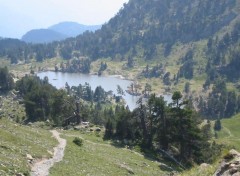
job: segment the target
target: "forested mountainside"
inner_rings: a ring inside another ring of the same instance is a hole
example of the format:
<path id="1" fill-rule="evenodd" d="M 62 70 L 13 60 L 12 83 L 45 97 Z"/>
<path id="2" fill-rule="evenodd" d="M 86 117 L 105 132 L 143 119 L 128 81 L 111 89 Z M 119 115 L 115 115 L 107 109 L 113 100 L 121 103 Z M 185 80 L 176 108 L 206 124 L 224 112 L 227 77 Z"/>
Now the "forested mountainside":
<path id="1" fill-rule="evenodd" d="M 165 57 L 170 54 L 172 46 L 179 42 L 183 44 L 194 42 L 204 39 L 212 38 L 223 28 L 230 25 L 233 20 L 238 21 L 238 0 L 222 0 L 218 1 L 200 0 L 182 0 L 181 2 L 176 0 L 155 0 L 147 1 L 143 0 L 139 1 L 135 0 L 130 0 L 112 19 L 99 30 L 94 33 L 92 32 L 87 32 L 75 38 L 68 39 L 55 45 L 55 55 L 59 50 L 56 49 L 60 47 L 60 54 L 65 58 L 68 59 L 72 57 L 73 52 L 78 51 L 83 56 L 88 56 L 92 60 L 104 57 L 119 58 L 137 57 L 144 58 L 147 60 L 160 57 L 158 51 L 159 47 L 163 48 Z M 30 53 L 38 53 L 42 52 L 42 59 L 48 58 L 47 54 L 39 48 L 39 51 L 29 50 Z M 231 25 L 228 30 L 231 32 L 233 28 Z M 1 49 L 1 53 L 8 54 L 2 51 L 2 46 Z"/>
<path id="2" fill-rule="evenodd" d="M 239 14 L 234 10 L 237 2 L 234 0 L 229 1 L 225 0 L 218 1 L 200 0 L 185 0 L 181 1 L 171 0 L 164 0 L 148 1 L 144 0 L 138 1 L 134 0 L 130 0 L 119 13 L 98 31 L 94 34 L 89 33 L 78 37 L 74 40 L 75 44 L 75 49 L 80 50 L 83 54 L 87 54 L 94 59 L 101 57 L 115 57 L 117 53 L 123 56 L 123 57 L 127 55 L 134 56 L 138 55 L 138 52 L 141 48 L 144 51 L 142 57 L 149 59 L 155 56 L 158 45 L 163 45 L 165 50 L 165 56 L 171 51 L 171 46 L 178 42 L 185 43 L 197 41 L 206 38 L 211 37 L 217 32 L 225 26 L 229 25 L 232 20 Z"/>
<path id="3" fill-rule="evenodd" d="M 205 92 L 212 92 L 206 97 L 200 97 L 196 100 L 195 106 L 202 110 L 206 116 L 213 116 L 218 113 L 218 117 L 226 117 L 239 112 L 240 106 L 240 98 L 238 95 L 239 86 L 240 66 L 239 58 L 240 30 L 239 6 L 240 0 L 184 0 L 180 1 L 174 0 L 130 0 L 118 13 L 117 15 L 95 32 L 87 32 L 74 38 L 70 38 L 63 41 L 46 44 L 31 45 L 15 40 L 6 39 L 0 40 L 0 56 L 6 56 L 11 59 L 11 63 L 18 63 L 19 60 L 28 61 L 34 58 L 38 61 L 42 61 L 48 58 L 59 56 L 67 60 L 72 60 L 67 64 L 72 68 L 67 70 L 77 71 L 87 73 L 89 72 L 91 62 L 98 59 L 107 58 L 111 60 L 127 62 L 128 69 L 134 68 L 139 62 L 144 63 L 146 67 L 138 72 L 139 77 L 149 78 L 156 77 L 166 86 L 177 85 L 182 81 L 186 83 L 192 80 L 196 81 L 201 80 L 198 86 L 203 87 Z M 231 90 L 225 82 L 231 82 Z"/>
<path id="4" fill-rule="evenodd" d="M 224 27 L 228 26 L 232 21 L 238 17 L 238 0 L 215 0 L 211 1 L 207 0 L 182 0 L 181 2 L 176 0 L 153 0 L 149 1 L 143 0 L 130 0 L 107 24 L 103 25 L 102 29 L 94 33 L 90 32 L 87 32 L 77 37 L 59 43 L 62 49 L 67 49 L 70 53 L 75 50 L 79 51 L 81 55 L 89 56 L 91 59 L 95 59 L 103 57 L 114 57 L 119 54 L 124 57 L 129 56 L 138 56 L 150 59 L 156 55 L 158 45 L 163 45 L 167 56 L 171 50 L 171 48 L 176 42 L 185 43 L 193 42 L 212 37 Z"/>

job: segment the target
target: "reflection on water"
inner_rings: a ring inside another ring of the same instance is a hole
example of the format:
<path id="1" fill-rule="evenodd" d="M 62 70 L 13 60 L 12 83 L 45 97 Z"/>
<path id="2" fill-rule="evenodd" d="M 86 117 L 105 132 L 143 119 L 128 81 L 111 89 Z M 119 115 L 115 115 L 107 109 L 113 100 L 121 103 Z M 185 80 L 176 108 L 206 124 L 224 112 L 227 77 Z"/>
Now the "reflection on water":
<path id="1" fill-rule="evenodd" d="M 97 86 L 101 86 L 105 91 L 109 91 L 112 90 L 114 94 L 117 94 L 117 85 L 121 85 L 120 86 L 123 90 L 127 90 L 127 88 L 132 82 L 128 80 L 124 80 L 119 78 L 115 76 L 101 76 L 85 74 L 77 73 L 70 73 L 54 72 L 49 71 L 45 72 L 41 72 L 37 74 L 42 80 L 46 75 L 48 78 L 50 83 L 57 88 L 63 88 L 65 87 L 65 83 L 67 82 L 69 86 L 77 86 L 80 84 L 84 85 L 86 81 L 91 86 L 92 90 L 95 90 Z M 139 98 L 138 96 L 132 96 L 125 92 L 125 96 L 123 96 L 130 110 L 132 110 L 136 107 L 136 103 Z M 165 100 L 169 102 L 171 98 L 170 95 L 164 95 Z"/>

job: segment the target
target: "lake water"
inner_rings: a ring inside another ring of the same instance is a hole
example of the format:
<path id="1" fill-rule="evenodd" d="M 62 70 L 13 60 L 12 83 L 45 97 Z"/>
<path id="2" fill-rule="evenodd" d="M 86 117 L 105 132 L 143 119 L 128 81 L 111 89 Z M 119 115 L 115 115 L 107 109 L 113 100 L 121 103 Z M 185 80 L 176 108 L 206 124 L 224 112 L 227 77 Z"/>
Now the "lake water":
<path id="1" fill-rule="evenodd" d="M 69 86 L 77 86 L 80 84 L 84 85 L 86 82 L 90 84 L 92 90 L 95 90 L 97 86 L 101 86 L 105 91 L 109 91 L 112 90 L 114 94 L 118 95 L 117 94 L 117 85 L 121 85 L 120 86 L 123 90 L 127 90 L 127 88 L 132 82 L 132 81 L 120 79 L 119 77 L 115 76 L 102 76 L 85 74 L 77 73 L 68 73 L 56 72 L 49 71 L 45 72 L 41 72 L 36 75 L 38 76 L 42 79 L 46 76 L 48 77 L 49 81 L 49 83 L 59 89 L 60 88 L 64 88 L 66 83 L 67 82 Z M 125 96 L 123 96 L 130 110 L 132 110 L 137 107 L 136 103 L 139 98 L 139 96 L 133 96 L 125 92 Z M 169 102 L 171 100 L 171 96 L 169 95 L 164 95 L 165 100 Z"/>

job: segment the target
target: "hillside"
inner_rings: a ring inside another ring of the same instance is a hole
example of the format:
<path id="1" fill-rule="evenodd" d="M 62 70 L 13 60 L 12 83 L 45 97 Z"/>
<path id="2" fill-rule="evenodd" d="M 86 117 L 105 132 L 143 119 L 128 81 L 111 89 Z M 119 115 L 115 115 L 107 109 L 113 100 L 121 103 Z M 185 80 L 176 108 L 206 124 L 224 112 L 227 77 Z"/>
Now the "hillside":
<path id="1" fill-rule="evenodd" d="M 0 117 L 0 134 L 1 138 L 0 143 L 0 175 L 14 175 L 21 174 L 30 175 L 30 169 L 31 163 L 33 159 L 38 159 L 51 157 L 53 151 L 53 147 L 57 144 L 56 140 L 50 137 L 50 132 L 39 127 L 25 126 L 13 122 L 4 118 Z"/>
<path id="2" fill-rule="evenodd" d="M 48 29 L 36 29 L 28 32 L 24 35 L 22 37 L 22 41 L 29 43 L 47 43 L 55 41 L 59 41 L 64 39 L 68 37 L 67 36 L 58 32 Z"/>
<path id="3" fill-rule="evenodd" d="M 195 1 L 185 0 L 180 2 L 175 0 L 165 1 L 166 0 L 150 1 L 142 0 L 140 1 L 130 0 L 118 14 L 110 20 L 107 24 L 103 25 L 102 29 L 94 34 L 80 36 L 75 40 L 77 41 L 76 48 L 81 51 L 85 50 L 90 51 L 85 54 L 88 54 L 94 58 L 105 57 L 109 56 L 114 58 L 118 53 L 123 57 L 132 56 L 143 57 L 147 60 L 157 57 L 158 48 L 162 46 L 164 56 L 167 56 L 170 52 L 172 46 L 178 42 L 185 44 L 212 37 L 224 27 L 229 25 L 232 20 L 236 18 L 238 14 L 235 10 L 237 1 L 233 0 L 227 1 L 228 0 L 215 1 L 201 0 L 203 1 L 193 0 Z M 93 51 L 89 50 L 90 48 L 94 49 Z M 86 40 L 90 40 L 87 43 Z"/>
<path id="4" fill-rule="evenodd" d="M 228 145 L 232 147 L 234 146 L 239 152 L 240 150 L 240 133 L 239 129 L 240 121 L 240 114 L 238 114 L 233 117 L 229 119 L 224 119 L 220 122 L 222 122 L 222 130 L 217 133 L 218 141 L 219 142 L 223 144 L 224 144 Z"/>
<path id="5" fill-rule="evenodd" d="M 49 27 L 48 29 L 50 29 L 54 31 L 58 32 L 65 35 L 69 37 L 76 37 L 76 36 L 81 34 L 85 32 L 85 31 L 89 31 L 93 32 L 101 28 L 101 25 L 85 25 L 74 22 L 62 22 L 55 25 Z"/>
<path id="6" fill-rule="evenodd" d="M 204 0 L 200 1 L 196 0 L 192 1 L 186 0 L 179 2 L 175 0 L 167 1 L 164 0 L 150 1 L 141 0 L 141 1 L 130 0 L 119 12 L 116 16 L 111 19 L 108 23 L 103 25 L 102 28 L 94 33 L 89 32 L 64 42 L 61 42 L 61 47 L 60 51 L 64 51 L 61 56 L 66 59 L 72 58 L 74 52 L 78 52 L 80 56 L 86 56 L 93 60 L 104 58 L 109 58 L 114 61 L 121 61 L 123 69 L 126 61 L 127 67 L 132 70 L 138 69 L 135 77 L 142 74 L 147 64 L 152 68 L 159 64 L 162 68 L 155 71 L 166 70 L 164 72 L 150 76 L 143 76 L 148 78 L 159 77 L 163 77 L 166 72 L 170 73 L 170 79 L 178 78 L 176 79 L 184 78 L 188 80 L 197 80 L 201 87 L 206 80 L 206 73 L 210 80 L 213 81 L 213 73 L 207 66 L 208 62 L 215 71 L 221 75 L 226 75 L 229 79 L 231 74 L 230 70 L 233 68 L 236 73 L 234 77 L 239 75 L 238 70 L 232 66 L 239 64 L 233 58 L 239 49 L 238 46 L 239 40 L 238 36 L 239 32 L 239 0 L 230 0 L 212 1 Z M 201 91 L 198 89 L 194 88 L 195 91 Z M 182 84 L 178 87 L 183 88 Z M 169 85 L 168 81 L 165 82 Z"/>
<path id="7" fill-rule="evenodd" d="M 101 25 L 84 25 L 73 22 L 61 22 L 61 23 L 53 25 L 46 29 L 34 29 L 30 31 L 23 35 L 21 40 L 28 43 L 34 43 L 32 44 L 43 43 L 48 43 L 56 41 L 60 41 L 70 37 L 76 37 L 76 36 L 81 34 L 86 31 L 90 31 L 93 32 L 96 30 L 101 28 Z"/>

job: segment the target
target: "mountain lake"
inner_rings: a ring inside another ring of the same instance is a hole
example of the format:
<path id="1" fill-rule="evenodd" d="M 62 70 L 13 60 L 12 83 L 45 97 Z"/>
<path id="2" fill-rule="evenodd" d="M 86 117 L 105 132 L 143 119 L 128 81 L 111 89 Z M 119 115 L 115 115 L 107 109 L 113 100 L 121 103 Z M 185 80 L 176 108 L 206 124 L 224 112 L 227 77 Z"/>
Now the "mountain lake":
<path id="1" fill-rule="evenodd" d="M 80 84 L 84 85 L 87 81 L 91 87 L 94 92 L 97 86 L 101 86 L 105 91 L 113 91 L 113 94 L 117 95 L 117 85 L 118 85 L 125 91 L 125 95 L 123 97 L 129 107 L 130 111 L 137 107 L 136 103 L 140 97 L 141 96 L 134 96 L 129 94 L 124 90 L 127 90 L 130 85 L 131 85 L 132 81 L 121 79 L 121 76 L 113 75 L 115 76 L 101 76 L 88 74 L 74 73 L 65 73 L 59 72 L 48 71 L 44 72 L 41 72 L 37 73 L 37 77 L 38 76 L 42 79 L 47 76 L 49 80 L 49 83 L 59 89 L 65 87 L 66 81 L 70 87 L 73 86 L 77 86 Z M 170 101 L 171 103 L 171 95 L 167 94 L 163 95 L 165 100 L 169 103 Z"/>

